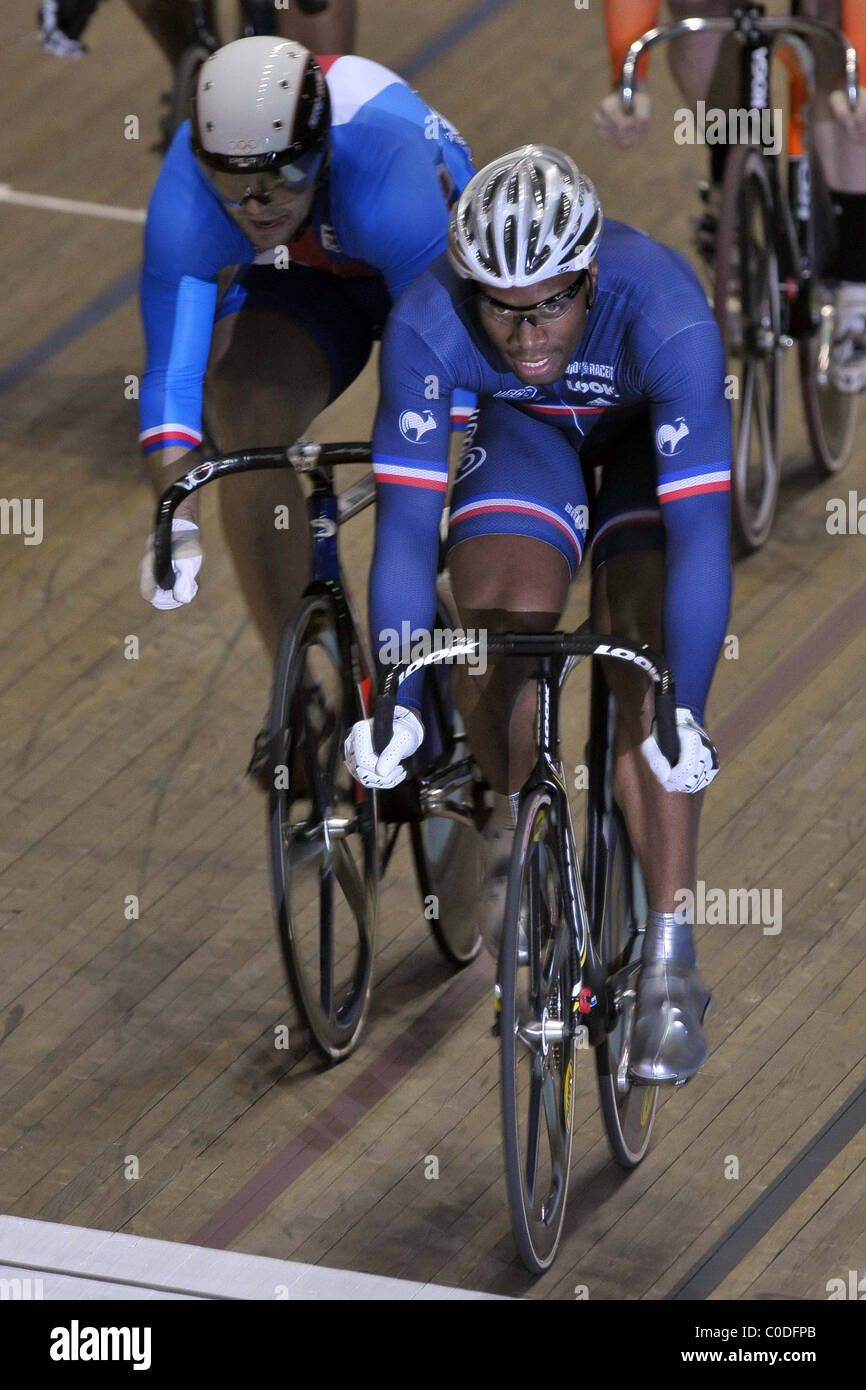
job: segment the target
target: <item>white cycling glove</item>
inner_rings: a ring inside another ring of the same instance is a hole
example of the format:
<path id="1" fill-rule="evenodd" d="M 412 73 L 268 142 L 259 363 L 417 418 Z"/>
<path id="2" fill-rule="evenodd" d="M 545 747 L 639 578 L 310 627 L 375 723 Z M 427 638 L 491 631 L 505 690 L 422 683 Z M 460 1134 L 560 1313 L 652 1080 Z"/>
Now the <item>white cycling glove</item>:
<path id="1" fill-rule="evenodd" d="M 190 602 L 197 592 L 196 576 L 200 568 L 203 556 L 200 531 L 197 525 L 183 518 L 174 518 L 172 522 L 172 556 L 175 578 L 173 590 L 158 588 L 154 580 L 153 565 L 153 536 L 149 538 L 144 558 L 139 569 L 140 594 L 156 608 L 162 610 L 174 609 Z"/>
<path id="2" fill-rule="evenodd" d="M 631 114 L 623 110 L 621 98 L 618 91 L 609 94 L 597 108 L 594 114 L 594 122 L 597 134 L 604 141 L 624 149 L 631 148 L 643 138 L 648 128 L 651 114 L 651 97 L 646 91 L 635 91 Z"/>
<path id="3" fill-rule="evenodd" d="M 659 747 L 653 735 L 641 743 L 641 750 L 652 771 L 665 789 L 670 792 L 694 793 L 709 785 L 718 772 L 718 755 L 708 735 L 687 707 L 676 707 L 676 721 L 680 749 L 678 763 L 672 768 Z"/>
<path id="4" fill-rule="evenodd" d="M 378 756 L 373 749 L 373 719 L 359 721 L 353 726 L 344 744 L 344 754 L 346 765 L 354 777 L 365 786 L 376 789 L 391 789 L 406 779 L 407 771 L 401 764 L 419 749 L 424 737 L 424 728 L 419 718 L 410 710 L 400 705 L 395 706 L 392 739 Z"/>

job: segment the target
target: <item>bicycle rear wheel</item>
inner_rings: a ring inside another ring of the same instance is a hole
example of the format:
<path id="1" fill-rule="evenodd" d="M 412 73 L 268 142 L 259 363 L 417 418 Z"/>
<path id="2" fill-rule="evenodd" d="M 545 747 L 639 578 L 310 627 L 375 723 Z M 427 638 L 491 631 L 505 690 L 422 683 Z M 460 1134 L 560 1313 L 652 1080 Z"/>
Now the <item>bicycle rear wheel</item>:
<path id="1" fill-rule="evenodd" d="M 594 946 L 605 975 L 607 1034 L 595 1049 L 600 1104 L 607 1138 L 614 1158 L 623 1168 L 634 1168 L 646 1154 L 652 1135 L 659 1087 L 633 1084 L 628 1074 L 638 975 L 647 916 L 647 900 L 641 872 L 630 842 L 624 819 L 614 801 L 612 788 L 615 706 L 599 667 L 593 671 L 592 706 L 592 736 L 597 745 L 590 760 L 591 780 L 585 864 L 588 875 L 588 900 L 592 908 Z"/>
<path id="2" fill-rule="evenodd" d="M 163 119 L 166 143 L 170 143 L 182 123 L 190 117 L 196 88 L 199 70 L 202 64 L 210 55 L 210 50 L 200 43 L 192 43 L 182 52 L 175 74 L 173 87 L 170 94 L 169 107 Z"/>
<path id="3" fill-rule="evenodd" d="M 540 788 L 523 796 L 511 862 L 499 964 L 501 1074 L 504 1157 L 509 1207 L 516 1244 L 528 1269 L 536 1275 L 549 1268 L 556 1255 L 565 1213 L 572 1140 L 574 1055 L 576 1045 L 571 1026 L 571 1002 L 575 976 L 574 948 L 564 887 L 559 838 L 550 792 Z"/>
<path id="4" fill-rule="evenodd" d="M 738 385 L 733 409 L 732 514 L 734 533 L 740 548 L 747 552 L 760 548 L 769 536 L 777 504 L 780 479 L 780 417 L 782 374 L 781 316 L 778 259 L 776 253 L 772 194 L 763 156 L 756 148 L 736 146 L 728 156 L 722 192 L 717 247 L 714 305 L 728 366 Z"/>
<path id="5" fill-rule="evenodd" d="M 363 1027 L 370 1002 L 376 919 L 377 857 L 375 796 L 355 782 L 343 763 L 343 742 L 353 724 L 366 716 L 361 691 L 354 678 L 359 666 L 352 648 L 351 623 L 339 596 L 328 590 L 305 595 L 284 631 L 276 664 L 269 724 L 270 752 L 270 845 L 273 888 L 279 939 L 291 992 L 318 1048 L 329 1061 L 339 1061 L 354 1049 Z"/>

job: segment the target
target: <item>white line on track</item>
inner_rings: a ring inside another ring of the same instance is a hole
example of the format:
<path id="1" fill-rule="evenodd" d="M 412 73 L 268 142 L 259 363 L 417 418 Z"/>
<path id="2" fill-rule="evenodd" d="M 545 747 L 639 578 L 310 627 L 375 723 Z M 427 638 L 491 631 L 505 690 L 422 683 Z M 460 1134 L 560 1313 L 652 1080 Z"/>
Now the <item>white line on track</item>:
<path id="1" fill-rule="evenodd" d="M 143 224 L 147 218 L 145 210 L 123 208 L 114 206 L 29 193 L 16 190 L 6 184 L 0 184 L 0 202 L 59 212 L 90 216 L 139 224 Z"/>

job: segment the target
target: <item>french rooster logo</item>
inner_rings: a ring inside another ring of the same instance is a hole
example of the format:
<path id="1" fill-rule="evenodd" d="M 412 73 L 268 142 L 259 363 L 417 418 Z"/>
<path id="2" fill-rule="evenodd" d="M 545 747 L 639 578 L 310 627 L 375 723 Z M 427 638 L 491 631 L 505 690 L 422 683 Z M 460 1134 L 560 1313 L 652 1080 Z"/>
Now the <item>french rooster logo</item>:
<path id="1" fill-rule="evenodd" d="M 412 443 L 419 443 L 425 433 L 431 430 L 435 430 L 437 426 L 432 410 L 427 409 L 423 415 L 414 410 L 406 410 L 399 417 L 399 428 L 402 435 Z"/>
<path id="2" fill-rule="evenodd" d="M 659 452 L 667 456 L 671 456 L 677 453 L 679 441 L 690 433 L 684 417 L 677 417 L 676 426 L 667 423 L 660 426 L 656 432 L 656 441 Z"/>

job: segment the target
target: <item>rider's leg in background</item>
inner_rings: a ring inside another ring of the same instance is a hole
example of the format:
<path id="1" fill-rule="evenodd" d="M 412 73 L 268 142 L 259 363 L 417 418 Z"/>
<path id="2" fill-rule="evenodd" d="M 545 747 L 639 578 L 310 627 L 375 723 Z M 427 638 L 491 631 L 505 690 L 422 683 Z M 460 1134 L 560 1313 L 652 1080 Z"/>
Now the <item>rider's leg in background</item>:
<path id="1" fill-rule="evenodd" d="M 322 349 L 303 329 L 280 314 L 257 307 L 227 316 L 215 323 L 205 397 L 206 420 L 220 451 L 292 442 L 300 437 L 329 401 L 329 368 Z M 290 469 L 241 475 L 219 483 L 222 525 L 244 596 L 271 660 L 276 657 L 281 631 L 308 580 L 309 546 L 303 490 L 295 472 Z M 277 526 L 282 507 L 288 507 L 289 530 Z"/>
<path id="2" fill-rule="evenodd" d="M 667 46 L 670 70 L 683 96 L 692 105 L 703 98 L 710 105 L 726 108 L 737 103 L 730 99 L 736 94 L 736 51 L 730 40 L 722 46 L 722 35 L 711 33 L 698 33 L 681 36 Z M 735 7 L 731 0 L 670 0 L 668 5 L 671 23 L 689 17 L 709 18 L 729 16 Z"/>
<path id="3" fill-rule="evenodd" d="M 617 661 L 604 662 L 605 674 L 617 705 L 617 726 L 614 787 L 644 876 L 650 908 L 659 912 L 674 912 L 678 906 L 677 891 L 694 887 L 696 881 L 698 829 L 703 794 L 667 793 L 653 774 L 639 747 L 649 735 L 653 714 L 652 684 L 647 677 Z M 598 567 L 593 575 L 591 621 L 593 630 L 662 649 L 661 611 L 664 588 L 664 556 L 660 550 L 613 555 Z"/>
<path id="4" fill-rule="evenodd" d="M 866 144 L 853 140 L 832 115 L 828 96 L 842 82 L 842 63 L 827 43 L 816 43 L 812 46 L 816 61 L 816 98 L 813 124 L 815 143 L 826 181 L 837 210 L 837 257 L 829 272 L 838 281 L 836 330 L 831 371 L 833 382 L 842 389 L 854 391 L 866 388 Z M 840 28 L 842 18 L 841 0 L 801 0 L 801 14 Z M 865 85 L 862 68 L 866 61 L 866 14 L 862 14 L 854 32 L 846 35 L 857 46 L 861 63 L 861 86 Z M 866 7 L 846 6 L 846 24 L 853 17 Z"/>
<path id="5" fill-rule="evenodd" d="M 184 49 L 194 38 L 194 30 L 189 3 L 180 3 L 176 0 L 125 0 L 128 6 L 143 24 L 166 58 L 171 67 L 175 68 Z"/>
<path id="6" fill-rule="evenodd" d="M 312 52 L 319 54 L 348 54 L 354 51 L 356 41 L 357 21 L 357 0 L 330 0 L 326 11 L 318 15 L 303 15 L 296 0 L 292 0 L 286 8 L 275 7 L 276 29 L 283 37 L 295 39 Z"/>

